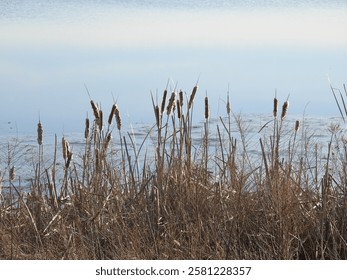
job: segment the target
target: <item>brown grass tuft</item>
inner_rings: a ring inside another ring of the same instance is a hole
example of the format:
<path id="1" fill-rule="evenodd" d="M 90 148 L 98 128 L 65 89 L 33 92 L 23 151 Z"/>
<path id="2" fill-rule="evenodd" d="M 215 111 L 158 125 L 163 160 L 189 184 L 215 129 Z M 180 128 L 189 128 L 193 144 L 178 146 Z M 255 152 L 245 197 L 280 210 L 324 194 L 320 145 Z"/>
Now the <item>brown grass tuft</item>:
<path id="1" fill-rule="evenodd" d="M 250 142 L 249 130 L 242 118 L 231 113 L 229 96 L 226 104 L 227 114 L 212 122 L 206 121 L 210 116 L 211 99 L 205 98 L 204 126 L 193 124 L 193 101 L 198 88 L 193 89 L 186 111 L 182 113 L 183 92 L 177 99 L 172 93 L 169 101 L 157 105 L 152 101 L 157 129 L 154 124 L 139 144 L 132 133 L 119 133 L 119 143 L 111 143 L 115 132 L 110 127 L 106 130 L 99 129 L 100 110 L 95 106 L 97 115 L 91 129 L 87 121 L 82 147 L 73 162 L 71 149 L 67 140 L 62 136 L 62 145 L 64 164 L 60 164 L 56 154 L 58 143 L 55 137 L 53 158 L 43 154 L 42 125 L 38 125 L 39 157 L 33 157 L 32 172 L 29 178 L 22 179 L 21 169 L 13 167 L 20 157 L 26 158 L 27 147 L 15 146 L 11 143 L 0 147 L 8 149 L 5 160 L 0 161 L 1 166 L 0 183 L 3 187 L 0 197 L 0 259 L 195 259 L 256 259 L 294 260 L 301 259 L 347 259 L 346 189 L 347 175 L 346 169 L 347 150 L 343 130 L 336 125 L 329 127 L 330 140 L 326 148 L 321 151 L 311 134 L 306 135 L 306 127 L 298 134 L 300 122 L 295 121 L 295 131 L 287 118 L 288 101 L 283 104 L 281 119 L 270 118 L 258 133 L 259 143 Z M 117 104 L 111 108 L 117 122 L 117 129 L 121 130 L 121 120 Z M 162 127 L 162 113 L 166 108 L 170 115 Z M 30 182 L 24 194 L 20 188 L 22 182 Z M 277 117 L 277 101 L 274 101 L 274 117 Z M 174 113 L 173 105 L 177 106 L 178 123 Z M 108 115 L 109 126 L 113 123 Z M 8 179 L 4 180 L 4 174 L 8 174 Z"/>

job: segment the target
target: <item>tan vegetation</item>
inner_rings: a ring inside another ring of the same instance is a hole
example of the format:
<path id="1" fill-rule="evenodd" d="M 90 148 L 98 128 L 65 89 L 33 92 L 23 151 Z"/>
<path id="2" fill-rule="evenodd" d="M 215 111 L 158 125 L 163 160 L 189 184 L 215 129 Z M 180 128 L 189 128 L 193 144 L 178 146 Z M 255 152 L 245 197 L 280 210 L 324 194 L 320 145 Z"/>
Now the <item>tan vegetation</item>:
<path id="1" fill-rule="evenodd" d="M 345 259 L 347 255 L 347 142 L 339 128 L 335 126 L 330 127 L 331 138 L 324 158 L 300 121 L 289 127 L 286 118 L 289 111 L 288 100 L 283 103 L 281 115 L 277 116 L 278 99 L 274 98 L 273 119 L 259 131 L 258 157 L 251 154 L 247 142 L 247 131 L 240 116 L 233 115 L 228 94 L 225 117 L 220 117 L 216 129 L 217 141 L 212 143 L 209 101 L 205 96 L 204 125 L 200 145 L 193 144 L 193 105 L 195 98 L 200 98 L 197 84 L 187 97 L 181 90 L 178 95 L 173 90 L 167 103 L 168 90 L 165 90 L 160 104 L 152 97 L 155 124 L 146 136 L 155 139 L 153 152 L 145 152 L 145 145 L 136 146 L 130 132 L 126 134 L 122 129 L 121 114 L 117 104 L 113 104 L 107 121 L 103 122 L 103 113 L 95 102 L 91 101 L 94 120 L 86 118 L 84 137 L 85 146 L 83 155 L 73 155 L 71 145 L 66 137 L 62 138 L 61 153 L 56 139 L 54 156 L 49 165 L 43 161 L 43 124 L 38 123 L 38 161 L 31 179 L 31 187 L 28 194 L 18 189 L 19 178 L 9 156 L 1 171 L 0 178 L 1 193 L 0 204 L 0 259 Z M 232 134 L 232 128 L 238 127 L 238 138 Z M 59 157 L 63 158 L 64 165 L 56 164 Z M 120 145 L 112 143 L 116 138 Z"/>

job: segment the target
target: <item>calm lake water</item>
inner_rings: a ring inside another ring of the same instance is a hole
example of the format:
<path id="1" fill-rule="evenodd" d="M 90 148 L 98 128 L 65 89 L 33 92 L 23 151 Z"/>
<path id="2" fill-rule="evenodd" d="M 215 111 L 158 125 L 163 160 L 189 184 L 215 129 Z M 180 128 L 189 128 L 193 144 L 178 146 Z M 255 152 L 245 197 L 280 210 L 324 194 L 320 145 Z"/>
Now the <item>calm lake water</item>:
<path id="1" fill-rule="evenodd" d="M 228 90 L 234 112 L 267 114 L 272 112 L 272 100 L 276 92 L 281 103 L 290 95 L 290 114 L 303 114 L 325 116 L 338 114 L 330 89 L 328 76 L 335 87 L 341 88 L 347 80 L 347 5 L 345 1 L 161 1 L 19 1 L 0 1 L 0 95 L 1 99 L 0 122 L 0 135 L 35 133 L 37 121 L 41 119 L 46 134 L 82 132 L 86 115 L 91 113 L 86 86 L 94 100 L 100 103 L 105 112 L 109 111 L 114 99 L 119 103 L 124 123 L 145 124 L 154 121 L 150 93 L 159 98 L 166 87 L 170 90 L 181 89 L 189 93 L 198 80 L 199 90 L 196 100 L 195 108 L 196 120 L 203 117 L 203 101 L 206 94 L 210 97 L 211 117 L 217 117 L 221 113 Z"/>
<path id="2" fill-rule="evenodd" d="M 294 162 L 302 157 L 307 155 L 312 161 L 311 166 L 315 165 L 317 159 L 319 174 L 324 174 L 329 142 L 331 141 L 331 133 L 328 128 L 340 124 L 340 129 L 336 136 L 346 136 L 346 129 L 341 117 L 331 117 L 287 116 L 284 122 L 281 137 L 281 158 L 288 160 L 288 145 L 293 142 L 295 122 L 300 120 L 300 128 L 296 136 L 295 146 L 290 145 L 295 151 Z M 15 166 L 16 174 L 16 184 L 24 187 L 30 185 L 38 166 L 39 149 L 36 134 L 14 136 L 0 136 L 0 173 L 3 185 L 8 186 L 7 176 L 8 168 L 7 161 L 10 157 L 9 167 Z M 243 150 L 247 150 L 247 157 L 251 161 L 246 163 L 246 169 L 252 170 L 261 165 L 262 157 L 259 139 L 263 140 L 264 145 L 269 145 L 273 129 L 273 115 L 247 114 L 240 116 L 243 134 L 241 138 L 240 128 L 236 119 L 232 118 L 231 125 L 231 135 L 237 142 L 237 155 L 240 159 L 245 158 Z M 122 129 L 122 136 L 126 137 L 128 151 L 134 166 L 136 157 L 141 171 L 145 158 L 147 164 L 153 168 L 155 155 L 155 146 L 157 142 L 156 128 L 151 124 L 139 124 L 126 125 Z M 55 134 L 44 134 L 43 143 L 43 161 L 40 168 L 51 171 L 54 161 L 54 154 L 56 150 L 57 177 L 59 184 L 63 182 L 64 162 L 62 154 L 61 136 L 57 136 L 57 143 L 55 147 Z M 216 177 L 219 171 L 216 164 L 221 158 L 221 147 L 217 130 L 218 125 L 224 149 L 228 147 L 228 136 L 219 118 L 209 120 L 209 159 L 210 169 Z M 73 161 L 77 169 L 81 168 L 86 145 L 83 133 L 74 132 L 64 134 L 65 139 L 70 143 L 70 147 L 73 154 Z M 199 160 L 202 152 L 202 136 L 205 132 L 203 122 L 196 121 L 193 127 L 192 134 L 193 139 L 192 152 Z M 121 159 L 121 147 L 118 131 L 114 131 L 109 150 L 109 155 L 115 167 L 119 166 Z M 265 146 L 265 151 L 270 151 L 270 147 Z M 334 140 L 332 146 L 333 150 L 336 144 Z M 225 123 L 228 123 L 227 119 L 223 118 Z M 227 154 L 226 149 L 222 154 Z M 168 135 L 172 133 L 171 128 Z"/>

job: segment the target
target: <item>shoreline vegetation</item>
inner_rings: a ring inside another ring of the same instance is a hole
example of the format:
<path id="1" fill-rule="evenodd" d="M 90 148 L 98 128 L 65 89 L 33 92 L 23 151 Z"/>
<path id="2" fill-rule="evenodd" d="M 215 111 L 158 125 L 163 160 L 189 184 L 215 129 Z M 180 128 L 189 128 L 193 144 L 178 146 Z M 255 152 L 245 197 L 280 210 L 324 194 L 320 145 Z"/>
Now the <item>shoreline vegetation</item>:
<path id="1" fill-rule="evenodd" d="M 159 103 L 152 95 L 154 124 L 140 145 L 136 144 L 132 134 L 122 131 L 121 111 L 117 104 L 113 104 L 108 114 L 101 109 L 98 104 L 90 99 L 92 118 L 85 118 L 84 151 L 76 156 L 67 138 L 55 138 L 54 155 L 48 164 L 44 159 L 44 122 L 39 121 L 37 127 L 37 155 L 28 193 L 22 192 L 19 187 L 21 183 L 9 149 L 7 162 L 0 162 L 0 259 L 228 259 L 347 259 L 347 139 L 338 125 L 331 124 L 328 129 L 331 136 L 324 155 L 300 121 L 289 127 L 286 122 L 289 106 L 288 99 L 281 106 L 275 96 L 273 103 L 273 119 L 263 126 L 259 132 L 258 156 L 251 155 L 247 142 L 247 129 L 243 125 L 241 117 L 233 114 L 228 94 L 225 104 L 225 116 L 219 118 L 216 128 L 217 140 L 211 150 L 211 136 L 209 98 L 205 96 L 204 124 L 200 143 L 196 145 L 192 140 L 194 99 L 198 97 L 196 84 L 190 94 L 165 90 Z M 333 93 L 342 117 L 346 111 L 343 96 L 339 102 L 332 87 Z M 154 140 L 153 151 L 147 151 L 144 142 L 149 137 Z M 232 132 L 232 126 L 237 128 L 240 136 L 237 141 Z M 115 139 L 121 144 L 116 147 L 112 143 Z M 56 164 L 62 156 L 64 164 Z"/>

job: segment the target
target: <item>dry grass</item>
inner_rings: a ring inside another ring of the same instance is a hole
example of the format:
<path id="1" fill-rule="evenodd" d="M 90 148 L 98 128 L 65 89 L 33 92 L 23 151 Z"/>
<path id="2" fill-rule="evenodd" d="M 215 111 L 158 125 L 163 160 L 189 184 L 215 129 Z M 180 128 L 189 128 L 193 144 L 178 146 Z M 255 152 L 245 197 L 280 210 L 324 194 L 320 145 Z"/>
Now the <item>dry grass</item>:
<path id="1" fill-rule="evenodd" d="M 247 131 L 240 116 L 233 116 L 228 95 L 226 103 L 226 116 L 220 118 L 216 128 L 217 140 L 212 148 L 210 121 L 209 100 L 205 97 L 205 124 L 200 145 L 194 145 L 192 131 L 193 126 L 192 117 L 193 104 L 198 88 L 197 84 L 188 99 L 181 90 L 177 99 L 175 90 L 167 102 L 167 89 L 159 105 L 152 98 L 155 124 L 146 137 L 154 139 L 154 154 L 149 154 L 144 149 L 144 145 L 136 146 L 131 134 L 122 132 L 120 112 L 117 105 L 113 105 L 105 125 L 102 112 L 95 102 L 91 101 L 94 121 L 85 120 L 85 149 L 82 155 L 73 157 L 68 139 L 62 138 L 62 155 L 56 154 L 49 164 L 43 161 L 43 129 L 40 121 L 38 127 L 38 161 L 32 178 L 29 194 L 21 193 L 18 188 L 20 176 L 15 174 L 10 155 L 0 177 L 2 188 L 0 207 L 0 259 L 345 259 L 347 255 L 347 146 L 341 130 L 337 126 L 330 129 L 331 137 L 325 158 L 321 155 L 302 125 L 298 122 L 289 127 L 285 117 L 288 113 L 288 101 L 284 102 L 281 115 L 277 116 L 278 99 L 274 100 L 273 120 L 259 131 L 259 146 L 260 156 L 256 157 L 250 153 L 247 140 Z M 240 136 L 238 141 L 231 132 L 236 127 Z M 63 157 L 65 165 L 57 165 L 57 157 Z M 112 143 L 114 138 L 119 139 L 119 147 Z"/>

